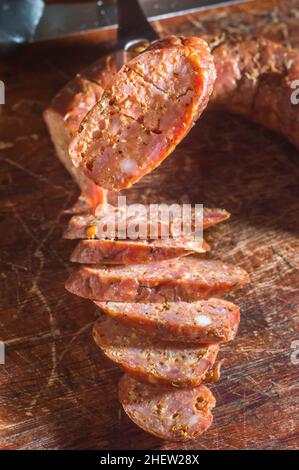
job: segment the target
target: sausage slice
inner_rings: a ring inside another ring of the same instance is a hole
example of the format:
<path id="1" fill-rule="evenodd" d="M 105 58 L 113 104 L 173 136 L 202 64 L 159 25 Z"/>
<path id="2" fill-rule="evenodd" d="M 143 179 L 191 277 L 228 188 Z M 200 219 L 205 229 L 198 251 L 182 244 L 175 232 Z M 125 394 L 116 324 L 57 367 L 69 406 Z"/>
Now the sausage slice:
<path id="1" fill-rule="evenodd" d="M 145 431 L 162 439 L 172 441 L 182 441 L 195 440 L 211 426 L 213 418 L 211 412 L 214 407 L 216 402 L 212 393 L 206 386 L 202 385 L 193 388 L 183 389 L 179 389 L 171 387 L 164 388 L 160 388 L 156 386 L 139 382 L 126 374 L 120 379 L 119 386 L 119 399 L 125 412 L 134 423 Z"/>
<path id="2" fill-rule="evenodd" d="M 110 317 L 106 317 L 95 324 L 93 331 L 95 341 L 106 356 L 111 360 L 119 365 L 124 370 L 142 381 L 153 383 L 170 384 L 180 387 L 197 385 L 203 380 L 214 364 L 219 350 L 219 345 L 213 345 L 204 346 L 198 345 L 192 345 L 176 342 L 168 342 L 148 337 L 142 334 L 137 330 L 127 326 Z"/>
<path id="3" fill-rule="evenodd" d="M 155 168 L 170 154 L 191 128 L 194 121 L 206 107 L 215 79 L 215 71 L 211 54 L 207 45 L 202 39 L 194 38 L 189 40 L 182 38 L 174 42 L 171 37 L 168 42 L 165 38 L 161 43 L 159 41 L 122 67 L 105 91 L 101 99 L 82 122 L 80 128 L 70 144 L 70 155 L 75 166 L 81 168 L 96 184 L 111 190 L 118 190 L 129 187 L 143 176 Z M 149 66 L 150 78 L 147 70 Z"/>
<path id="4" fill-rule="evenodd" d="M 189 302 L 170 302 L 149 304 L 137 303 L 108 302 L 106 303 L 96 302 L 97 306 L 104 312 L 122 323 L 136 328 L 146 334 L 150 334 L 163 340 L 173 341 L 192 342 L 196 341 L 202 344 L 207 344 L 225 342 L 232 340 L 236 335 L 240 319 L 240 314 L 238 306 L 230 302 L 216 298 L 212 299 L 188 303 Z"/>
<path id="5" fill-rule="evenodd" d="M 116 73 L 116 66 L 114 56 L 107 56 L 100 59 L 80 73 L 63 88 L 54 98 L 49 108 L 45 110 L 43 116 L 46 123 L 52 140 L 59 158 L 73 177 L 87 198 L 89 205 L 92 209 L 102 203 L 105 196 L 104 190 L 93 183 L 79 168 L 75 168 L 70 158 L 68 150 L 69 144 L 72 137 L 77 131 L 81 122 L 86 115 L 101 98 L 105 87 L 109 84 Z"/>
<path id="6" fill-rule="evenodd" d="M 93 215 L 76 215 L 71 218 L 68 224 L 68 226 L 64 234 L 64 238 L 68 239 L 93 238 L 99 238 L 97 227 L 100 222 L 102 228 L 106 224 L 108 225 L 110 221 L 114 222 L 117 218 L 119 226 L 126 228 L 132 220 L 128 215 L 123 216 L 123 214 L 115 208 L 116 209 L 101 217 L 96 217 Z M 214 208 L 203 208 L 203 230 L 227 220 L 231 216 L 228 212 L 222 209 Z M 150 223 L 148 226 L 148 234 L 149 236 Z M 146 209 L 149 214 L 149 205 Z M 139 218 L 135 220 L 138 222 Z"/>
<path id="7" fill-rule="evenodd" d="M 162 260 L 171 259 L 189 255 L 194 252 L 203 253 L 209 249 L 209 245 L 201 240 L 188 241 L 188 240 L 170 238 L 163 240 L 154 240 L 150 242 L 145 241 L 117 240 L 81 240 L 75 248 L 71 256 L 70 260 L 74 262 L 89 264 L 133 264 L 154 262 Z"/>
<path id="8" fill-rule="evenodd" d="M 193 301 L 207 298 L 240 288 L 247 284 L 249 280 L 247 273 L 241 268 L 212 260 L 205 260 L 190 256 L 172 260 L 161 261 L 155 263 L 126 266 L 94 267 L 85 266 L 71 274 L 66 284 L 66 289 L 76 295 L 94 300 L 104 301 L 143 302 L 188 301 Z"/>

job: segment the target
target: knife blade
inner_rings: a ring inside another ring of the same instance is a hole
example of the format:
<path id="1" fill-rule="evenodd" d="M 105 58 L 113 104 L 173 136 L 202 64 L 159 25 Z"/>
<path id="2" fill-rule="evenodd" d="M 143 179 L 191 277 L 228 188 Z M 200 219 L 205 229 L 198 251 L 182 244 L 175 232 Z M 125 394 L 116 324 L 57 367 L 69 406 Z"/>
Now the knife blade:
<path id="1" fill-rule="evenodd" d="M 117 13 L 116 6 L 109 2 L 100 1 L 78 4 L 54 4 L 46 5 L 41 19 L 34 34 L 33 41 L 37 41 L 53 39 L 91 31 L 113 29 L 117 28 Z M 232 4 L 247 3 L 254 0 L 174 0 L 140 0 L 140 4 L 145 14 L 149 21 L 165 19 L 205 10 L 211 8 L 227 6 Z"/>
<path id="2" fill-rule="evenodd" d="M 19 46 L 32 40 L 37 26 L 42 16 L 45 7 L 43 0 L 0 0 L 0 55 L 8 54 L 9 53 Z"/>

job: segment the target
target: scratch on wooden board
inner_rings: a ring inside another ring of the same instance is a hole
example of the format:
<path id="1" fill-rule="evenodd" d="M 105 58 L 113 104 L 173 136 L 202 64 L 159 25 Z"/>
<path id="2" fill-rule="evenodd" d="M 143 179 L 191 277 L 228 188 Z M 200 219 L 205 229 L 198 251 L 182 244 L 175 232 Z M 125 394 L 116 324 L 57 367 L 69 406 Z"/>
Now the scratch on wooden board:
<path id="1" fill-rule="evenodd" d="M 53 221 L 49 229 L 46 234 L 38 244 L 35 250 L 34 255 L 34 256 L 38 256 L 36 255 L 41 252 L 41 248 L 46 242 L 49 238 L 57 226 L 61 218 L 64 214 L 65 206 L 66 208 L 69 204 L 71 198 L 70 194 L 65 200 L 63 204 L 63 207 L 59 212 Z"/>
<path id="2" fill-rule="evenodd" d="M 45 297 L 39 288 L 36 281 L 32 284 L 32 288 L 29 291 L 37 295 L 37 296 L 43 304 L 45 308 L 49 315 L 49 320 L 51 332 L 52 339 L 51 350 L 51 355 L 52 365 L 50 373 L 47 381 L 46 388 L 50 387 L 54 383 L 57 376 L 57 363 L 56 344 L 55 337 L 56 339 L 58 329 L 55 318 L 51 309 Z M 41 394 L 41 391 L 45 389 L 42 387 L 37 394 L 32 400 L 30 404 L 30 408 L 36 405 Z"/>
<path id="3" fill-rule="evenodd" d="M 42 273 L 45 261 L 44 256 L 42 252 L 38 252 L 34 251 L 35 255 L 34 256 L 38 258 L 40 263 L 36 273 L 32 281 L 31 286 L 28 291 L 29 292 L 35 294 L 34 286 L 37 285 L 37 281 L 38 281 Z M 20 302 L 18 309 L 18 315 L 19 317 L 30 300 L 30 298 L 27 298 Z"/>
<path id="4" fill-rule="evenodd" d="M 33 140 L 37 141 L 39 139 L 39 135 L 35 133 L 32 134 L 19 136 L 15 138 L 16 142 L 26 140 Z"/>
<path id="5" fill-rule="evenodd" d="M 16 295 L 18 306 L 20 303 L 20 283 L 21 285 L 19 274 L 19 269 L 14 266 L 12 266 L 12 269 L 15 274 L 16 280 L 15 286 L 16 288 Z"/>
<path id="6" fill-rule="evenodd" d="M 0 424 L 0 430 L 5 430 L 14 429 L 16 425 L 15 423 L 9 424 L 10 423 L 6 423 L 3 425 Z M 19 426 L 28 424 L 28 419 L 22 421 L 18 421 L 18 424 Z M 5 441 L 10 439 L 10 436 L 6 437 L 1 437 L 1 441 Z"/>
<path id="7" fill-rule="evenodd" d="M 12 269 L 14 268 L 25 271 L 29 272 L 28 271 L 28 267 L 26 266 L 21 265 L 14 263 L 10 261 L 8 261 L 2 260 L 1 262 L 5 265 L 7 265 L 11 267 Z"/>
<path id="8" fill-rule="evenodd" d="M 23 98 L 13 104 L 11 108 L 12 108 L 13 111 L 17 111 L 23 106 L 36 106 L 36 105 L 45 107 L 45 102 L 41 101 L 24 98 Z"/>
<path id="9" fill-rule="evenodd" d="M 245 447 L 247 446 L 247 437 L 246 420 L 246 388 L 244 385 L 243 392 L 243 401 L 245 405 L 245 406 L 242 407 L 242 412 L 243 430 L 243 436 Z"/>
<path id="10" fill-rule="evenodd" d="M 15 218 L 19 221 L 26 233 L 31 239 L 33 241 L 37 243 L 38 243 L 38 239 L 35 236 L 26 222 L 21 216 L 18 211 L 15 205 L 9 200 L 8 199 L 7 207 L 10 207 L 13 214 Z"/>
<path id="11" fill-rule="evenodd" d="M 279 259 L 283 261 L 288 269 L 286 270 L 293 270 L 295 267 L 292 263 L 291 261 L 287 260 L 283 254 L 273 246 L 271 248 L 273 252 Z"/>
<path id="12" fill-rule="evenodd" d="M 0 150 L 2 150 L 10 148 L 14 146 L 14 143 L 12 142 L 8 142 L 0 141 Z"/>
<path id="13" fill-rule="evenodd" d="M 121 430 L 122 422 L 123 413 L 122 408 L 123 407 L 119 406 L 117 416 L 117 421 L 116 426 L 119 431 Z"/>
<path id="14" fill-rule="evenodd" d="M 215 449 L 218 450 L 219 448 L 219 433 L 218 429 L 215 429 L 214 432 L 214 437 L 215 435 L 214 441 Z"/>
<path id="15" fill-rule="evenodd" d="M 30 170 L 19 163 L 16 162 L 7 157 L 3 158 L 1 158 L 1 160 L 22 171 L 30 176 L 36 180 L 40 181 L 45 183 L 51 187 L 57 190 L 64 191 L 65 194 L 68 194 L 68 192 L 64 186 L 58 185 L 57 185 L 47 178 L 41 175 L 35 173 Z"/>
<path id="16" fill-rule="evenodd" d="M 52 222 L 50 229 L 48 231 L 42 239 L 36 248 L 35 253 L 38 253 L 48 240 L 51 235 L 52 234 L 59 223 L 62 216 L 64 216 L 65 212 L 65 208 L 68 207 L 72 196 L 72 194 L 68 194 L 63 203 L 62 209 L 59 212 L 55 218 Z M 70 272 L 71 268 L 69 264 L 64 261 L 58 254 L 53 246 L 49 248 L 56 258 L 63 266 L 66 270 L 68 272 Z"/>
<path id="17" fill-rule="evenodd" d="M 45 339 L 52 338 L 53 336 L 52 332 L 41 334 L 28 335 L 21 337 L 12 338 L 7 340 L 5 340 L 5 345 L 8 346 L 12 346 L 25 344 L 29 344 L 31 345 Z M 60 336 L 60 332 L 61 331 L 57 330 L 54 333 L 54 337 L 56 336 Z"/>
<path id="18" fill-rule="evenodd" d="M 272 392 L 278 396 L 280 396 L 286 393 L 288 393 L 294 390 L 299 390 L 299 383 L 297 382 L 296 382 L 292 385 L 285 386 L 285 385 L 272 381 Z"/>
<path id="19" fill-rule="evenodd" d="M 78 339 L 79 336 L 94 325 L 94 321 L 92 321 L 85 325 L 76 332 L 71 339 L 62 352 L 59 357 L 59 361 L 61 361 L 65 355 L 69 350 L 75 340 Z"/>

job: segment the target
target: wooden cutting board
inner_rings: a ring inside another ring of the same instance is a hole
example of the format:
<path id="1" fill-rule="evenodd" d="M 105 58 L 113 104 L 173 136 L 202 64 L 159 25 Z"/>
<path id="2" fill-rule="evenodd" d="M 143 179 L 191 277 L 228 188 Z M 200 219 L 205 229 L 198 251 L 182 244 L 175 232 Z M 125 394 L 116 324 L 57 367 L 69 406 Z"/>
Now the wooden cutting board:
<path id="1" fill-rule="evenodd" d="M 5 82 L 7 100 L 0 113 L 1 202 L 1 296 L 0 339 L 6 343 L 6 365 L 0 365 L 0 447 L 4 449 L 294 449 L 298 443 L 298 370 L 295 347 L 299 348 L 298 314 L 299 302 L 298 250 L 299 208 L 299 154 L 288 142 L 271 132 L 235 116 L 206 112 L 187 138 L 164 164 L 127 193 L 131 200 L 143 202 L 179 201 L 224 207 L 232 213 L 231 221 L 209 231 L 207 239 L 213 246 L 212 257 L 236 263 L 248 270 L 252 281 L 250 286 L 230 298 L 241 304 L 242 318 L 239 333 L 235 341 L 222 347 L 221 356 L 226 358 L 220 382 L 212 386 L 217 401 L 212 428 L 196 442 L 182 446 L 163 442 L 141 431 L 122 412 L 117 399 L 117 382 L 121 374 L 118 369 L 106 361 L 92 340 L 91 330 L 97 311 L 92 303 L 69 294 L 63 288 L 71 267 L 68 258 L 74 244 L 61 238 L 67 219 L 64 212 L 78 196 L 78 189 L 57 159 L 42 118 L 42 112 L 54 94 L 79 70 L 97 58 L 104 51 L 103 39 L 109 39 L 114 35 L 108 32 L 105 37 L 97 34 L 31 47 L 20 56 L 0 64 L 0 79 Z M 299 49 L 299 1 L 259 1 L 250 6 L 232 7 L 155 24 L 160 34 L 175 33 L 201 35 L 209 33 L 237 37 L 265 36 Z"/>

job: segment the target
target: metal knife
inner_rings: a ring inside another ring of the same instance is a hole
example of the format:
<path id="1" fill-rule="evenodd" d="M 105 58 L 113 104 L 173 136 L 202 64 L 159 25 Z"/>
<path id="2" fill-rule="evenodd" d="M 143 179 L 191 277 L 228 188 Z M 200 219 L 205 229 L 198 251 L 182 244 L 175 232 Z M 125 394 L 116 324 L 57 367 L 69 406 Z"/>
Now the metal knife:
<path id="1" fill-rule="evenodd" d="M 52 4 L 45 4 L 43 0 L 0 0 L 0 52 L 4 53 L 11 48 L 25 43 L 59 38 L 89 31 L 113 29 L 117 27 L 117 5 L 110 0 L 84 3 Z M 164 19 L 204 10 L 214 7 L 225 6 L 232 4 L 248 2 L 253 0 L 139 0 L 142 9 L 149 21 Z"/>
<path id="2" fill-rule="evenodd" d="M 90 3 L 76 4 L 62 4 L 46 5 L 43 15 L 35 33 L 34 40 L 43 40 L 65 36 L 88 31 L 109 29 L 117 27 L 117 16 L 116 5 L 111 2 L 99 1 Z M 146 16 L 149 21 L 169 18 L 203 10 L 214 7 L 239 3 L 243 3 L 247 0 L 171 0 L 140 0 L 140 4 Z"/>

